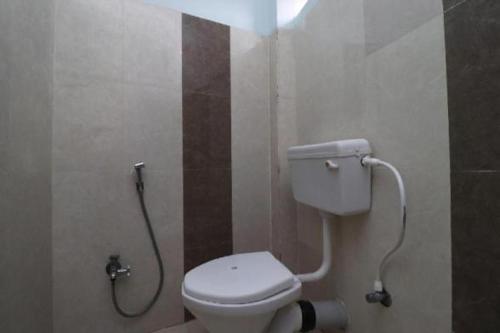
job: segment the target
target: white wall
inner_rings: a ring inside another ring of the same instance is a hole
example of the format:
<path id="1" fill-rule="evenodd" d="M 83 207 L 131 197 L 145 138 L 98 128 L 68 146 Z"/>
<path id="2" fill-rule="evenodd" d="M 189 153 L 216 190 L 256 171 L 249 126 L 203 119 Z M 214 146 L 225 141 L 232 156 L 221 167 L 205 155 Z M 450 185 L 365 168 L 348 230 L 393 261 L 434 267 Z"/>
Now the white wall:
<path id="1" fill-rule="evenodd" d="M 52 333 L 51 216 L 51 152 L 52 76 L 53 26 L 53 4 L 51 0 L 28 0 L 20 1 L 0 0 L 0 157 L 0 261 L 2 268 L 0 275 L 0 332 L 17 333 L 31 332 Z"/>
<path id="2" fill-rule="evenodd" d="M 235 253 L 271 250 L 271 203 L 270 194 L 271 190 L 270 177 L 271 138 L 270 115 L 270 90 L 269 86 L 270 66 L 269 56 L 270 38 L 262 37 L 253 32 L 235 28 L 231 28 L 231 108 L 232 136 L 231 140 L 232 148 L 232 197 L 233 247 Z"/>
<path id="3" fill-rule="evenodd" d="M 275 32 L 277 27 L 288 26 L 292 26 L 299 20 L 316 4 L 318 0 L 213 0 L 209 1 L 203 0 L 192 0 L 188 1 L 180 0 L 143 0 L 147 3 L 159 4 L 188 14 L 200 17 L 241 29 L 254 32 L 258 34 L 268 36 Z"/>
<path id="4" fill-rule="evenodd" d="M 54 332 L 124 332 L 137 333 L 150 332 L 182 322 L 184 316 L 180 288 L 184 273 L 183 252 L 182 110 L 181 59 L 181 13 L 160 7 L 145 5 L 142 0 L 57 0 L 55 16 L 54 92 L 53 143 L 52 150 L 53 222 Z M 165 266 L 165 286 L 159 301 L 147 315 L 138 320 L 131 320 L 120 317 L 113 308 L 109 280 L 103 271 L 110 254 L 121 254 L 123 263 L 132 266 L 131 278 L 116 284 L 120 304 L 129 312 L 140 310 L 155 292 L 158 279 L 157 266 L 141 213 L 134 182 L 133 163 L 145 160 L 146 201 Z"/>
<path id="5" fill-rule="evenodd" d="M 53 164 L 53 224 L 54 332 L 149 332 L 180 323 L 185 319 L 181 296 L 181 285 L 184 274 L 182 144 L 182 58 L 181 13 L 164 7 L 144 4 L 143 0 L 57 0 L 55 13 L 54 104 L 52 160 Z M 235 253 L 270 249 L 270 183 L 269 40 L 254 33 L 231 27 L 232 149 L 233 238 Z M 132 165 L 139 160 L 145 160 L 146 200 L 163 256 L 166 274 L 165 287 L 157 305 L 143 318 L 133 321 L 120 317 L 112 307 L 109 282 L 103 270 L 109 254 L 120 253 L 124 264 L 132 265 L 133 273 L 131 278 L 119 284 L 117 289 L 121 304 L 131 311 L 139 309 L 155 291 L 157 275 L 157 269 L 136 196 Z"/>
<path id="6" fill-rule="evenodd" d="M 181 0 L 147 0 L 144 2 L 160 4 L 187 14 L 204 18 L 213 21 L 265 35 L 272 33 L 276 27 L 276 2 L 267 0 L 213 0 L 209 1 L 203 0 L 193 0 L 189 1 Z"/>
<path id="7" fill-rule="evenodd" d="M 364 296 L 370 290 L 380 258 L 396 241 L 399 229 L 397 188 L 392 176 L 384 170 L 375 170 L 373 181 L 373 207 L 370 213 L 362 216 L 340 219 L 334 226 L 334 269 L 325 281 L 304 287 L 305 295 L 316 299 L 338 296 L 347 303 L 352 321 L 348 331 L 355 333 L 378 332 L 388 333 L 451 332 L 451 289 L 449 155 L 443 19 L 440 0 L 425 0 L 419 10 L 411 10 L 412 15 L 423 13 L 419 19 L 405 22 L 402 8 L 407 9 L 404 4 L 395 8 L 380 0 L 370 4 L 361 0 L 321 0 L 294 29 L 279 30 L 276 53 L 278 102 L 275 107 L 276 117 L 277 145 L 280 195 L 277 206 L 283 213 L 273 220 L 273 246 L 277 256 L 295 258 L 299 272 L 315 269 L 321 258 L 320 220 L 315 210 L 295 203 L 291 197 L 285 150 L 292 144 L 305 144 L 341 139 L 363 137 L 371 142 L 376 156 L 391 162 L 400 169 L 407 185 L 408 197 L 408 233 L 404 246 L 388 266 L 385 275 L 386 284 L 394 299 L 394 307 L 387 309 L 365 303 Z M 297 251 L 284 245 L 292 243 L 286 239 L 295 232 L 297 236 Z M 386 20 L 372 18 L 383 13 Z M 392 36 L 382 36 L 389 30 Z M 283 231 L 283 237 L 274 235 Z"/>

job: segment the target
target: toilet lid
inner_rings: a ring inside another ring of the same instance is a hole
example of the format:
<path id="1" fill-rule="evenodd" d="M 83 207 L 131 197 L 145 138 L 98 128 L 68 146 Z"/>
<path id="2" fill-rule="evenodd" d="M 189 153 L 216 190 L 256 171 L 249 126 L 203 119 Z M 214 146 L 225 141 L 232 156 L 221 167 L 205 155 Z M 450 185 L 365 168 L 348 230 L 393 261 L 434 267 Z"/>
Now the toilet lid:
<path id="1" fill-rule="evenodd" d="M 211 261 L 197 267 L 186 274 L 184 281 L 184 291 L 190 296 L 198 299 L 221 304 L 244 304 L 259 301 L 267 298 L 292 287 L 295 280 L 293 274 L 269 252 L 256 252 L 258 253 L 239 254 L 221 258 Z"/>

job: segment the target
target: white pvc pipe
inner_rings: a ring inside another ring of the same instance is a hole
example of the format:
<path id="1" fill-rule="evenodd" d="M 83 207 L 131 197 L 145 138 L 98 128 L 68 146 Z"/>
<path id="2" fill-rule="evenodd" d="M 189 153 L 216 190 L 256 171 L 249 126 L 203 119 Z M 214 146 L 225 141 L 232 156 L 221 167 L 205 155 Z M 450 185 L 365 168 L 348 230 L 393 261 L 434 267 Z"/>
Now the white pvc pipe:
<path id="1" fill-rule="evenodd" d="M 346 307 L 342 302 L 335 300 L 327 300 L 329 301 L 311 302 L 314 308 L 316 320 L 316 325 L 313 329 L 329 331 L 341 330 L 342 332 L 348 325 L 349 319 Z M 297 303 L 293 303 L 279 310 L 273 319 L 266 333 L 291 333 L 300 332 L 303 326 L 303 320 L 302 311 L 300 307 Z"/>
<path id="2" fill-rule="evenodd" d="M 324 212 L 320 212 L 322 219 L 323 231 L 323 246 L 322 263 L 320 267 L 317 271 L 310 273 L 297 275 L 297 278 L 302 282 L 313 282 L 318 281 L 322 279 L 327 275 L 331 268 L 332 260 L 332 252 L 331 229 L 331 220 L 334 215 Z"/>
<path id="3" fill-rule="evenodd" d="M 312 302 L 313 306 L 315 310 L 316 320 L 316 329 L 323 331 L 334 331 L 339 330 L 344 331 L 347 327 L 349 323 L 349 318 L 347 310 L 343 302 L 336 300 L 330 300 L 328 301 Z"/>
<path id="4" fill-rule="evenodd" d="M 383 166 L 390 170 L 393 174 L 397 182 L 399 191 L 400 199 L 400 211 L 401 229 L 398 240 L 394 247 L 386 253 L 381 262 L 378 269 L 377 274 L 376 280 L 374 282 L 374 291 L 378 292 L 382 292 L 384 289 L 384 285 L 382 279 L 382 274 L 385 267 L 390 258 L 400 249 L 404 241 L 406 232 L 407 217 L 407 213 L 406 192 L 404 183 L 401 175 L 397 169 L 391 164 L 386 162 L 379 159 L 369 157 L 365 157 L 362 161 L 362 165 L 375 166 Z"/>

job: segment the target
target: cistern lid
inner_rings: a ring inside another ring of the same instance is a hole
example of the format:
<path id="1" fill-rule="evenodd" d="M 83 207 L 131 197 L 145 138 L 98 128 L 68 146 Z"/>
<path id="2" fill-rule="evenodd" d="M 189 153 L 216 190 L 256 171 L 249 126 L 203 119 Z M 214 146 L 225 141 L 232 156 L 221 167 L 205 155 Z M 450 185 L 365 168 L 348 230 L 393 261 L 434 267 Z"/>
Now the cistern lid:
<path id="1" fill-rule="evenodd" d="M 197 267 L 186 274 L 184 281 L 184 290 L 189 296 L 206 301 L 224 304 L 245 304 L 260 301 L 293 287 L 295 280 L 294 275 L 269 252 L 250 253 L 234 255 L 213 260 Z"/>
<path id="2" fill-rule="evenodd" d="M 369 142 L 365 139 L 351 139 L 347 140 L 335 141 L 323 143 L 300 146 L 290 147 L 288 150 L 288 159 L 292 160 L 341 157 L 347 157 L 371 154 L 371 150 Z"/>

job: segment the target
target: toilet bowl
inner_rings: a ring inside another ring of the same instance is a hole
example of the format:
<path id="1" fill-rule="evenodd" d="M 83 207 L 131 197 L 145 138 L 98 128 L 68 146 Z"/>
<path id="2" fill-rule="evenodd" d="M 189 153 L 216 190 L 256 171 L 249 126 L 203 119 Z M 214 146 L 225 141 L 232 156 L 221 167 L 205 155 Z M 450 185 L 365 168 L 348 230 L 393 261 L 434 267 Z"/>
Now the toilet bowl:
<path id="1" fill-rule="evenodd" d="M 299 299 L 301 292 L 301 282 L 280 262 L 270 252 L 257 252 L 255 253 L 239 254 L 216 259 L 195 268 L 186 274 L 182 288 L 183 301 L 186 307 L 205 327 L 210 333 L 261 333 L 266 332 L 269 325 L 278 310 Z"/>

